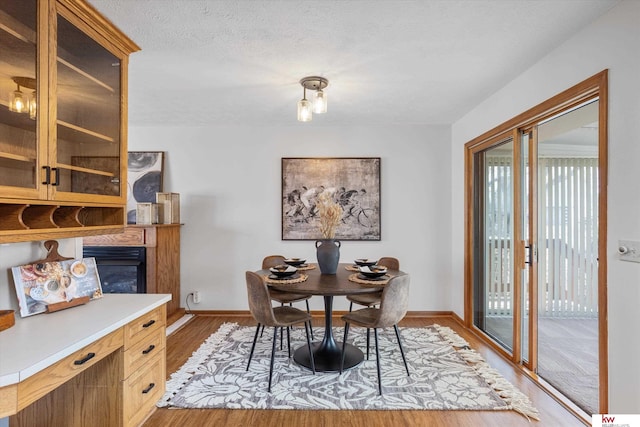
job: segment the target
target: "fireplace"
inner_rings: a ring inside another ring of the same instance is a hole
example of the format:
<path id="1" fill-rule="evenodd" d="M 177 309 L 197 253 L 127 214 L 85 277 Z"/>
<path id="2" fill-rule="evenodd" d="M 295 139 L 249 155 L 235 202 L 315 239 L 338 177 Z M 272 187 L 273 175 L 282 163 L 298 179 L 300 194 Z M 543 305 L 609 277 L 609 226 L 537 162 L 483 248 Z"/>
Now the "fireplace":
<path id="1" fill-rule="evenodd" d="M 85 246 L 83 249 L 83 257 L 93 257 L 95 258 L 103 293 L 146 293 L 146 247 L 106 246 Z"/>

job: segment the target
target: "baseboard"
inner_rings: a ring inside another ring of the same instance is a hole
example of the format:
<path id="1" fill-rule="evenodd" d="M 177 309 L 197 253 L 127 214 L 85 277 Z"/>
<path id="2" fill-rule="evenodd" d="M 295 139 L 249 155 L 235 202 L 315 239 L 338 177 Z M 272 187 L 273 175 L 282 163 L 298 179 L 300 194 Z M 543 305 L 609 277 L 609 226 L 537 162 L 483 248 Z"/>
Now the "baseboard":
<path id="1" fill-rule="evenodd" d="M 240 317 L 252 316 L 249 310 L 190 310 L 189 314 L 204 316 Z M 462 324 L 462 320 L 452 311 L 408 311 L 405 317 L 407 318 L 448 317 L 452 318 L 459 323 Z M 333 310 L 333 317 L 339 317 L 347 313 L 349 311 L 339 311 Z M 314 310 L 310 313 L 315 316 L 324 316 L 324 310 Z"/>

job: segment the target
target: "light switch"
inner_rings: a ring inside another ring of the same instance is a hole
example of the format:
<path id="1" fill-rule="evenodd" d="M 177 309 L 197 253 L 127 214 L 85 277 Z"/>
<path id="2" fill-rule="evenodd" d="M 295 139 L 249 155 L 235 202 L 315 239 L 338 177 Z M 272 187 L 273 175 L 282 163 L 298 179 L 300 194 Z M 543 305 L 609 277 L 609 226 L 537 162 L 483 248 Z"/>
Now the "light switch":
<path id="1" fill-rule="evenodd" d="M 624 240 L 620 240 L 618 246 L 618 252 L 620 260 L 625 261 L 640 262 L 640 242 L 636 241 Z"/>

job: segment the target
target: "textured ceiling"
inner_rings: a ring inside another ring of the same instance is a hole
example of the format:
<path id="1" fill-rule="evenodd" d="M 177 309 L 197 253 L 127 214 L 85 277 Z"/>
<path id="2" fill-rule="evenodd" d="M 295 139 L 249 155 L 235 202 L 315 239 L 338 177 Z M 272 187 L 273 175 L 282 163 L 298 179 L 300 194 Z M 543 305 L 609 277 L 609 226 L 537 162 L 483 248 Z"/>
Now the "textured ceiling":
<path id="1" fill-rule="evenodd" d="M 299 79 L 310 74 L 328 77 L 328 114 L 314 116 L 313 123 L 298 123 L 302 126 L 400 124 L 450 124 L 549 52 L 616 4 L 619 0 L 548 0 L 298 1 L 88 0 L 143 49 L 130 57 L 130 98 L 129 119 L 131 125 L 200 125 L 215 124 L 296 125 L 296 102 L 303 96 Z"/>

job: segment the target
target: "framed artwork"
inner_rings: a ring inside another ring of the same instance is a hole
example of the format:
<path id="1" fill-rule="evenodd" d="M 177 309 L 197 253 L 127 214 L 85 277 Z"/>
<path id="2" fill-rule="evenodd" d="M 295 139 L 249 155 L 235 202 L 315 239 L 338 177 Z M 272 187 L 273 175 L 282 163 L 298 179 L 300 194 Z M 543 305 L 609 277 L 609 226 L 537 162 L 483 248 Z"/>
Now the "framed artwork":
<path id="1" fill-rule="evenodd" d="M 88 296 L 93 299 L 102 297 L 102 291 L 97 269 L 94 258 L 85 258 L 78 260 L 68 260 L 49 262 L 39 262 L 11 268 L 20 308 L 21 317 L 24 317 L 46 312 L 48 305 L 68 301 L 78 297 Z"/>
<path id="2" fill-rule="evenodd" d="M 324 193 L 324 197 L 329 197 L 342 208 L 341 218 L 335 232 L 335 240 L 381 240 L 380 211 L 380 157 L 373 158 L 282 158 L 282 240 L 317 240 L 321 238 L 317 202 L 319 196 Z"/>
<path id="3" fill-rule="evenodd" d="M 72 192 L 118 196 L 120 193 L 120 185 L 119 180 L 114 179 L 120 177 L 120 165 L 118 157 L 100 156 L 93 157 L 73 156 L 71 159 L 71 165 L 104 172 L 109 174 L 102 175 L 74 170 L 71 171 L 71 184 Z"/>
<path id="4" fill-rule="evenodd" d="M 164 152 L 128 152 L 128 175 L 127 179 L 128 183 L 127 204 L 127 222 L 131 224 L 136 223 L 136 209 L 138 203 L 155 203 L 155 196 L 157 192 L 163 192 Z"/>

